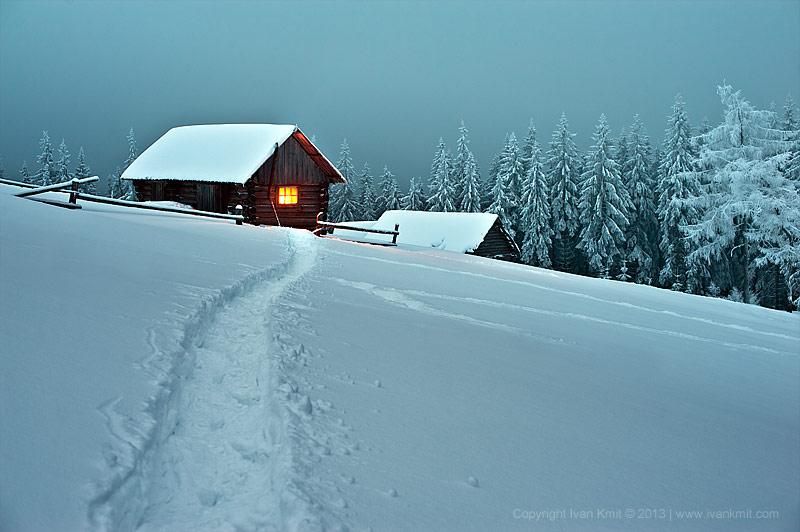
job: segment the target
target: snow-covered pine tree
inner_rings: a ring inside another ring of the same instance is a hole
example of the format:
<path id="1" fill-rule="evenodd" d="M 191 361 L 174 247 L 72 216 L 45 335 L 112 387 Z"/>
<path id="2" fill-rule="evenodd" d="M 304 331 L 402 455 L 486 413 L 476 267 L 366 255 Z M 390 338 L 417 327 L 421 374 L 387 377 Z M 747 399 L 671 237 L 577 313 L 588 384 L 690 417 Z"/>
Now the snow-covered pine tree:
<path id="1" fill-rule="evenodd" d="M 626 158 L 622 165 L 622 173 L 623 181 L 631 199 L 632 207 L 628 216 L 630 223 L 626 232 L 626 273 L 638 283 L 651 284 L 653 280 L 657 254 L 658 230 L 658 223 L 653 195 L 655 180 L 653 175 L 652 150 L 649 140 L 639 116 L 635 115 L 627 137 Z"/>
<path id="2" fill-rule="evenodd" d="M 71 159 L 71 155 L 67 147 L 64 139 L 63 138 L 57 150 L 56 171 L 56 178 L 57 182 L 62 182 L 72 180 L 72 175 L 69 166 Z"/>
<path id="3" fill-rule="evenodd" d="M 550 201 L 549 189 L 541 157 L 541 150 L 535 139 L 535 129 L 530 131 L 525 143 L 530 142 L 531 151 L 527 162 L 528 172 L 524 181 L 522 197 L 522 226 L 524 233 L 522 249 L 522 262 L 536 266 L 547 268 L 551 267 L 551 250 L 553 231 L 551 224 Z"/>
<path id="4" fill-rule="evenodd" d="M 604 278 L 609 278 L 612 273 L 612 269 L 620 266 L 624 260 L 625 240 L 625 231 L 629 223 L 628 216 L 631 206 L 629 194 L 622 181 L 618 165 L 612 156 L 613 147 L 609 138 L 609 128 L 604 113 L 600 118 L 594 134 L 594 144 L 591 149 L 590 164 L 583 176 L 581 199 L 579 206 L 584 226 L 580 236 L 579 247 L 586 253 L 591 270 Z"/>
<path id="5" fill-rule="evenodd" d="M 660 227 L 659 244 L 662 261 L 662 266 L 659 275 L 659 282 L 664 286 L 679 291 L 687 290 L 689 286 L 687 257 L 690 251 L 681 231 L 681 227 L 694 222 L 697 217 L 697 210 L 689 200 L 699 194 L 699 183 L 694 161 L 696 156 L 691 138 L 691 130 L 685 110 L 685 104 L 680 94 L 675 98 L 665 135 L 662 158 L 659 165 L 658 208 L 658 215 Z"/>
<path id="6" fill-rule="evenodd" d="M 33 182 L 39 185 L 45 186 L 55 183 L 57 173 L 53 155 L 53 150 L 50 138 L 47 131 L 43 131 L 39 144 L 40 152 L 36 157 L 36 161 L 39 166 L 37 172 L 33 177 Z"/>
<path id="7" fill-rule="evenodd" d="M 522 186 L 524 189 L 524 182 L 527 177 L 530 166 L 531 157 L 532 157 L 534 149 L 534 144 L 536 144 L 536 130 L 532 117 L 529 121 L 527 133 L 521 144 L 520 153 L 522 164 L 523 185 Z M 521 196 L 524 195 L 524 191 L 521 191 Z"/>
<path id="8" fill-rule="evenodd" d="M 124 161 L 122 169 L 123 171 L 129 167 L 133 162 L 136 158 L 138 154 L 135 136 L 134 129 L 130 128 L 129 132 L 126 138 L 128 145 L 129 150 L 128 155 L 125 161 Z"/>
<path id="9" fill-rule="evenodd" d="M 84 148 L 81 146 L 78 153 L 77 165 L 74 171 L 74 177 L 78 179 L 86 178 L 91 176 L 91 170 L 86 162 Z M 83 191 L 92 194 L 97 194 L 96 182 L 92 182 L 82 185 L 81 186 Z"/>
<path id="10" fill-rule="evenodd" d="M 121 179 L 122 169 L 118 166 L 108 177 L 108 183 L 109 197 L 117 199 L 128 199 L 128 192 L 124 183 Z"/>
<path id="11" fill-rule="evenodd" d="M 452 163 L 444 141 L 440 138 L 432 165 L 429 186 L 428 206 L 431 211 L 448 212 L 452 212 L 456 211 L 455 199 L 455 189 L 453 181 Z"/>
<path id="12" fill-rule="evenodd" d="M 523 175 L 523 166 L 516 135 L 512 132 L 508 137 L 500 159 L 500 164 L 492 191 L 492 203 L 487 210 L 500 215 L 504 226 L 511 236 L 519 235 L 520 240 L 522 238 L 521 227 L 521 210 L 520 206 Z"/>
<path id="13" fill-rule="evenodd" d="M 576 146 L 573 139 L 574 134 L 570 132 L 566 115 L 562 113 L 560 120 L 552 136 L 548 152 L 547 171 L 548 183 L 550 187 L 552 226 L 554 231 L 553 256 L 555 270 L 573 272 L 577 270 L 575 247 L 580 228 L 578 209 L 579 196 L 578 187 L 578 167 L 580 163 Z"/>
<path id="14" fill-rule="evenodd" d="M 336 222 L 345 221 L 351 221 L 356 219 L 355 191 L 356 171 L 351 156 L 350 148 L 346 138 L 341 145 L 339 158 L 336 164 L 336 167 L 345 179 L 345 183 L 332 185 L 329 188 L 329 219 Z M 346 214 L 342 211 L 346 204 L 347 210 Z M 343 214 L 350 215 L 344 218 Z"/>
<path id="15" fill-rule="evenodd" d="M 793 99 L 789 93 L 786 98 L 784 106 L 784 112 L 782 122 L 782 129 L 785 131 L 796 131 L 800 129 L 800 125 L 798 122 L 798 112 Z"/>
<path id="16" fill-rule="evenodd" d="M 32 183 L 33 181 L 28 168 L 26 161 L 23 161 L 21 168 L 19 170 L 20 180 L 25 183 Z"/>
<path id="17" fill-rule="evenodd" d="M 465 175 L 463 184 L 463 188 L 459 210 L 463 212 L 480 212 L 482 200 L 481 196 L 482 186 L 479 173 L 473 153 L 469 152 L 465 166 Z"/>
<path id="18" fill-rule="evenodd" d="M 468 175 L 468 167 L 470 159 L 474 160 L 474 156 L 469 147 L 469 132 L 462 119 L 459 129 L 459 136 L 456 143 L 456 155 L 453 164 L 453 170 L 452 170 L 455 194 L 454 200 L 456 207 L 460 209 L 460 205 L 464 203 L 464 192 Z"/>
<path id="19" fill-rule="evenodd" d="M 421 211 L 426 210 L 426 200 L 421 180 L 416 178 L 412 177 L 409 184 L 409 193 L 402 198 L 402 208 L 406 210 Z"/>
<path id="20" fill-rule="evenodd" d="M 380 192 L 376 200 L 376 218 L 381 216 L 386 210 L 396 210 L 400 208 L 400 196 L 398 184 L 396 178 L 390 171 L 387 166 L 385 166 L 381 177 Z"/>
<path id="21" fill-rule="evenodd" d="M 789 297 L 783 264 L 773 260 L 772 250 L 790 247 L 800 241 L 800 194 L 795 183 L 787 179 L 781 169 L 789 151 L 796 146 L 797 140 L 793 134 L 774 127 L 780 125 L 775 112 L 756 109 L 728 84 L 717 89 L 725 109 L 723 122 L 705 135 L 700 161 L 710 176 L 710 185 L 704 194 L 695 196 L 692 206 L 703 214 L 702 219 L 684 228 L 693 247 L 689 260 L 708 266 L 719 260 L 726 261 L 732 286 L 741 292 L 743 301 L 750 303 L 758 302 L 776 308 L 788 309 Z"/>
<path id="22" fill-rule="evenodd" d="M 487 179 L 483 181 L 481 191 L 481 207 L 485 212 L 493 201 L 493 195 L 492 193 L 499 169 L 502 155 L 502 150 L 493 157 L 488 170 Z M 508 139 L 508 135 L 506 135 L 506 144 Z"/>
<path id="23" fill-rule="evenodd" d="M 376 220 L 376 196 L 374 186 L 373 179 L 369 165 L 365 162 L 359 176 L 358 215 L 360 220 Z"/>

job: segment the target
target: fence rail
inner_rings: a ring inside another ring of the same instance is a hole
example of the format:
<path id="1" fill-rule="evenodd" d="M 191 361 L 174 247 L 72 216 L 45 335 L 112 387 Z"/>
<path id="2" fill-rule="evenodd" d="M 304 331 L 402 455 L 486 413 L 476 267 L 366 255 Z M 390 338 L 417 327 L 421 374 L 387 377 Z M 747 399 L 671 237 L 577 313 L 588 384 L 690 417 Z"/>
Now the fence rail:
<path id="1" fill-rule="evenodd" d="M 341 229 L 376 234 L 392 235 L 392 245 L 396 245 L 399 234 L 399 224 L 394 224 L 394 230 L 388 230 L 368 228 L 349 225 L 345 223 L 338 223 L 328 222 L 321 220 L 322 212 L 320 212 L 317 216 L 316 222 L 317 226 L 313 233 L 319 237 L 335 229 Z"/>
<path id="2" fill-rule="evenodd" d="M 242 225 L 244 218 L 240 213 L 241 209 L 237 207 L 237 214 L 227 214 L 149 204 L 140 202 L 111 198 L 78 191 L 79 185 L 99 180 L 97 176 L 89 178 L 78 179 L 41 187 L 0 178 L 0 183 L 24 187 L 30 189 L 14 194 L 18 197 L 36 199 L 31 197 L 47 192 L 68 190 L 70 195 L 68 204 L 51 200 L 36 200 L 62 206 L 77 205 L 77 199 L 92 202 L 155 211 L 190 215 L 195 216 L 236 221 L 236 225 Z"/>

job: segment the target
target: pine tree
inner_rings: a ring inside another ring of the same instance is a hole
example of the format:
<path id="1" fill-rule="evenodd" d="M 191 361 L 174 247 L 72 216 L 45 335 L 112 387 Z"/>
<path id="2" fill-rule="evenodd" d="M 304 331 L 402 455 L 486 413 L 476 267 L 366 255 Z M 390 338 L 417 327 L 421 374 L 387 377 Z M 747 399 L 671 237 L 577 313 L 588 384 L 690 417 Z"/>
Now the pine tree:
<path id="1" fill-rule="evenodd" d="M 341 145 L 339 159 L 335 165 L 345 180 L 345 183 L 333 185 L 329 188 L 329 203 L 330 219 L 335 222 L 346 221 L 351 221 L 357 219 L 355 200 L 356 195 L 354 190 L 356 179 L 356 171 L 352 161 L 350 149 L 347 139 L 344 139 Z"/>
<path id="2" fill-rule="evenodd" d="M 499 166 L 492 190 L 492 202 L 488 208 L 488 212 L 497 214 L 507 232 L 512 238 L 516 237 L 519 224 L 519 184 L 522 167 L 515 134 L 512 132 L 507 138 L 506 144 L 501 154 Z"/>
<path id="3" fill-rule="evenodd" d="M 400 208 L 400 195 L 397 181 L 395 177 L 385 165 L 381 178 L 380 193 L 376 199 L 376 218 L 381 216 L 386 210 L 396 210 Z"/>
<path id="4" fill-rule="evenodd" d="M 43 131 L 39 144 L 40 152 L 36 159 L 39 169 L 33 178 L 33 182 L 39 185 L 44 186 L 54 184 L 57 175 L 56 168 L 53 157 L 53 148 L 47 131 Z"/>
<path id="5" fill-rule="evenodd" d="M 782 130 L 775 112 L 758 110 L 727 84 L 717 89 L 725 109 L 723 123 L 705 134 L 700 161 L 710 176 L 708 188 L 693 198 L 692 207 L 702 213 L 702 219 L 683 228 L 694 249 L 688 259 L 709 269 L 721 260 L 728 268 L 730 283 L 739 291 L 744 302 L 759 302 L 778 308 L 788 308 L 788 282 L 781 270 L 784 266 L 773 253 L 774 248 L 788 248 L 800 240 L 800 194 L 797 187 L 780 171 L 789 151 L 797 145 L 792 134 Z"/>
<path id="6" fill-rule="evenodd" d="M 790 93 L 786 98 L 784 106 L 784 112 L 781 129 L 785 131 L 796 131 L 800 129 L 800 125 L 798 122 L 798 112 Z"/>
<path id="7" fill-rule="evenodd" d="M 125 161 L 124 161 L 122 169 L 123 171 L 129 167 L 133 162 L 136 158 L 138 154 L 136 143 L 135 136 L 133 128 L 130 128 L 129 132 L 126 138 L 129 148 L 128 155 Z"/>
<path id="8" fill-rule="evenodd" d="M 376 196 L 374 186 L 373 179 L 369 165 L 365 162 L 359 178 L 358 214 L 360 220 L 376 220 Z"/>
<path id="9" fill-rule="evenodd" d="M 631 205 L 630 198 L 621 178 L 618 165 L 612 157 L 613 147 L 608 137 L 609 130 L 605 114 L 601 116 L 594 135 L 595 143 L 592 147 L 590 165 L 583 176 L 580 210 L 582 219 L 585 225 L 580 235 L 579 247 L 588 255 L 590 269 L 608 279 L 613 267 L 624 259 L 625 239 L 624 232 L 629 224 L 628 215 Z"/>
<path id="10" fill-rule="evenodd" d="M 466 186 L 466 181 L 468 178 L 468 167 L 470 159 L 474 160 L 474 156 L 469 147 L 470 140 L 468 136 L 469 132 L 462 119 L 459 129 L 459 136 L 456 143 L 456 155 L 453 164 L 453 185 L 455 193 L 454 202 L 458 208 L 464 201 L 464 191 Z"/>
<path id="11" fill-rule="evenodd" d="M 458 209 L 463 212 L 480 212 L 482 200 L 481 195 L 482 185 L 476 162 L 473 154 L 469 152 L 465 166 L 465 172 L 461 202 Z"/>
<path id="12" fill-rule="evenodd" d="M 74 177 L 78 179 L 82 179 L 87 177 L 91 177 L 91 171 L 85 160 L 85 154 L 84 149 L 81 145 L 78 155 L 77 165 L 74 171 Z M 90 194 L 97 194 L 96 181 L 81 185 L 82 190 Z"/>
<path id="13" fill-rule="evenodd" d="M 452 212 L 456 211 L 455 198 L 455 187 L 453 181 L 452 163 L 444 141 L 440 138 L 436 153 L 434 157 L 429 184 L 429 189 L 428 206 L 431 211 L 448 212 Z"/>
<path id="14" fill-rule="evenodd" d="M 528 171 L 524 182 L 522 200 L 522 226 L 524 233 L 522 249 L 522 259 L 525 263 L 546 268 L 551 266 L 550 256 L 553 232 L 551 225 L 551 218 L 549 189 L 541 158 L 541 151 L 535 139 L 535 130 L 532 126 L 525 144 L 530 144 L 530 154 L 526 164 Z"/>
<path id="15" fill-rule="evenodd" d="M 578 210 L 578 168 L 580 161 L 573 138 L 574 134 L 570 132 L 566 115 L 562 114 L 558 125 L 552 136 L 548 153 L 547 174 L 551 197 L 552 226 L 554 231 L 554 244 L 553 255 L 555 268 L 562 271 L 575 272 L 577 268 L 575 253 L 576 239 L 580 228 Z"/>
<path id="16" fill-rule="evenodd" d="M 481 209 L 486 211 L 493 201 L 493 191 L 500 165 L 502 154 L 502 150 L 493 157 L 489 167 L 487 178 L 482 184 L 481 195 Z M 508 140 L 508 135 L 506 135 L 506 144 Z"/>
<path id="17" fill-rule="evenodd" d="M 409 185 L 409 191 L 407 195 L 402 198 L 402 208 L 406 210 L 421 211 L 426 210 L 426 200 L 421 180 L 411 177 Z"/>
<path id="18" fill-rule="evenodd" d="M 32 183 L 34 182 L 29 172 L 26 161 L 23 161 L 22 165 L 19 171 L 20 177 L 21 182 L 26 183 Z"/>
<path id="19" fill-rule="evenodd" d="M 523 187 L 524 189 L 524 182 L 528 175 L 531 160 L 536 142 L 536 131 L 533 120 L 531 117 L 526 136 L 523 140 L 520 151 L 520 155 L 522 163 Z"/>
<path id="20" fill-rule="evenodd" d="M 63 138 L 57 150 L 58 158 L 56 162 L 56 178 L 57 182 L 64 182 L 72 179 L 72 175 L 70 171 L 69 166 L 71 160 L 71 156 Z"/>
<path id="21" fill-rule="evenodd" d="M 627 156 L 622 167 L 623 181 L 631 199 L 632 207 L 629 213 L 630 224 L 626 233 L 626 271 L 638 283 L 651 284 L 657 255 L 658 223 L 653 195 L 655 180 L 652 174 L 651 146 L 639 116 L 635 114 L 633 123 L 629 130 L 626 152 Z"/>
<path id="22" fill-rule="evenodd" d="M 109 190 L 109 197 L 117 199 L 128 199 L 128 192 L 124 183 L 121 179 L 122 170 L 119 166 L 108 176 Z"/>
<path id="23" fill-rule="evenodd" d="M 659 275 L 660 284 L 678 291 L 686 290 L 691 280 L 687 260 L 690 251 L 681 231 L 681 227 L 694 222 L 697 217 L 697 210 L 689 202 L 690 198 L 697 196 L 699 192 L 698 176 L 693 162 L 696 156 L 691 140 L 691 132 L 682 97 L 677 95 L 669 118 L 663 145 L 663 154 L 659 165 L 658 214 L 660 226 L 659 245 L 663 262 Z"/>

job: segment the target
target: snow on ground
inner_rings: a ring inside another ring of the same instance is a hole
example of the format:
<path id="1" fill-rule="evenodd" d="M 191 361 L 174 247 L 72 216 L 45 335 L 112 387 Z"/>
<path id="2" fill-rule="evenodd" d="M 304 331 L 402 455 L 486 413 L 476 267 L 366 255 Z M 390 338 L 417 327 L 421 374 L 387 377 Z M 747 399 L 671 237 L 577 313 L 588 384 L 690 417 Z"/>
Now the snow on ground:
<path id="1" fill-rule="evenodd" d="M 0 530 L 312 530 L 316 529 L 441 530 L 549 529 L 796 530 L 800 521 L 800 321 L 796 315 L 627 284 L 584 278 L 435 250 L 387 248 L 312 237 L 304 232 L 93 205 L 71 211 L 10 197 L 4 186 L 0 200 Z"/>

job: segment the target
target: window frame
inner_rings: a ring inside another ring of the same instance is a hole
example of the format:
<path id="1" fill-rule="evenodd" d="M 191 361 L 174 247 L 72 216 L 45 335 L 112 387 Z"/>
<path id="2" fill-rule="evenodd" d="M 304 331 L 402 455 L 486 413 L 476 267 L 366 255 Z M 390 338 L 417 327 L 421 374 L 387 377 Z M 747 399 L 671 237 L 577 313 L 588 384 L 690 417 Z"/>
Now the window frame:
<path id="1" fill-rule="evenodd" d="M 282 208 L 290 208 L 299 206 L 300 191 L 298 185 L 280 185 L 276 187 L 277 205 Z M 281 202 L 282 198 L 294 199 L 294 202 Z"/>

